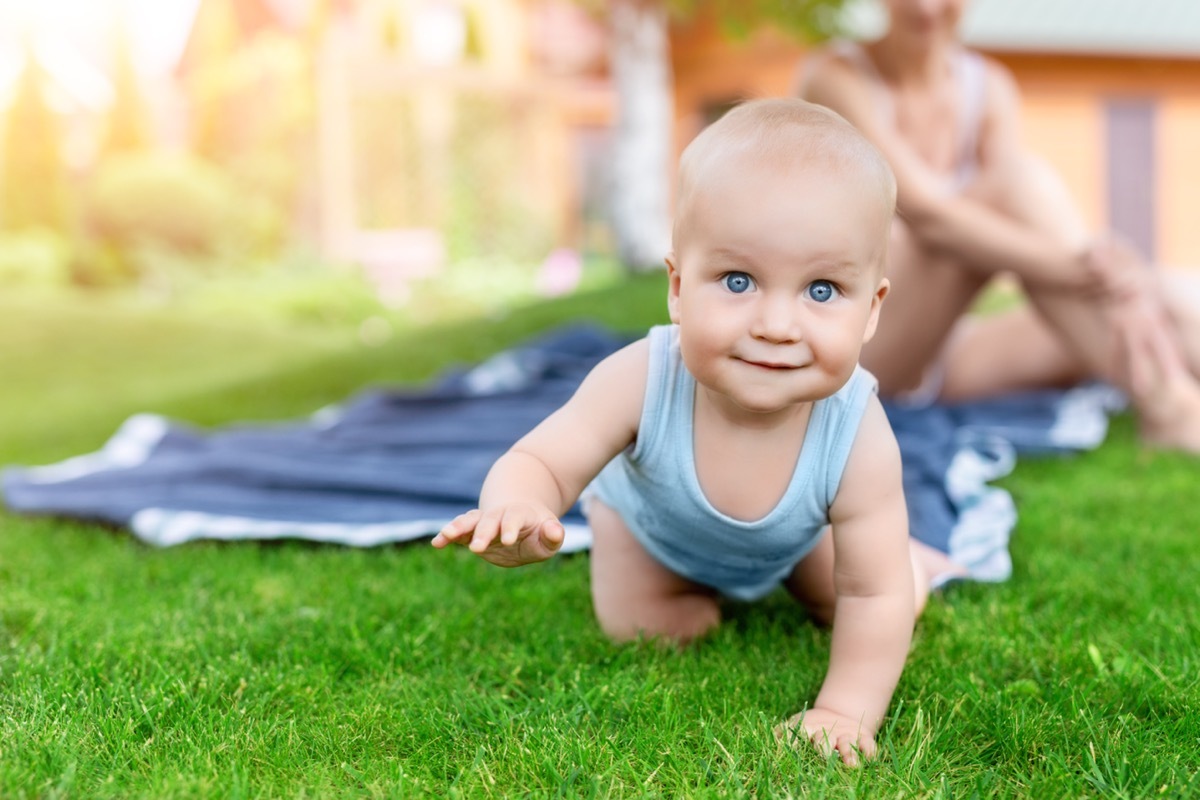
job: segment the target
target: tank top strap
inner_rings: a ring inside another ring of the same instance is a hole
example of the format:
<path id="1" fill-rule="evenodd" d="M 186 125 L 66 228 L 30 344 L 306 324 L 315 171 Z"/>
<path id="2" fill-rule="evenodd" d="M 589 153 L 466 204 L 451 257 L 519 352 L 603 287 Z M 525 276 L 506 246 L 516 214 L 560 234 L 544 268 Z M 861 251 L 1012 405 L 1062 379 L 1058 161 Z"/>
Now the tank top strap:
<path id="1" fill-rule="evenodd" d="M 877 393 L 877 379 L 863 367 L 858 366 L 846 384 L 834 395 L 819 402 L 820 416 L 824 470 L 824 500 L 827 508 L 833 503 L 841 483 L 845 468 L 870 397 Z"/>
<path id="2" fill-rule="evenodd" d="M 980 144 L 987 97 L 987 80 L 986 65 L 980 53 L 964 49 L 956 61 L 956 68 L 960 97 L 958 154 L 955 173 L 956 182 L 960 187 L 966 185 L 978 171 L 978 153 Z"/>
<path id="3" fill-rule="evenodd" d="M 669 433 L 661 422 L 665 419 L 677 419 L 676 406 L 683 401 L 684 388 L 678 367 L 680 360 L 677 325 L 670 324 L 652 327 L 647 334 L 649 350 L 646 389 L 637 436 L 629 456 L 635 460 L 641 460 L 661 447 Z"/>

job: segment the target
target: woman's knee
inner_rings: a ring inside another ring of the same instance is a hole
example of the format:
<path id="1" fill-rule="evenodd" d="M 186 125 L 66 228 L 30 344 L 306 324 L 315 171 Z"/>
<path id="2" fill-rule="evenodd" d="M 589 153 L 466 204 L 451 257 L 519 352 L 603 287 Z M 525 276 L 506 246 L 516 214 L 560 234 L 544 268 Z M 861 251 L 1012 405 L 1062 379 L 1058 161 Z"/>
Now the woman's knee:
<path id="1" fill-rule="evenodd" d="M 1089 236 L 1089 232 L 1065 183 L 1048 162 L 1032 153 L 1024 153 L 982 169 L 963 191 L 963 195 L 990 208 L 1000 214 L 1055 238 L 1072 247 L 1085 245 Z"/>

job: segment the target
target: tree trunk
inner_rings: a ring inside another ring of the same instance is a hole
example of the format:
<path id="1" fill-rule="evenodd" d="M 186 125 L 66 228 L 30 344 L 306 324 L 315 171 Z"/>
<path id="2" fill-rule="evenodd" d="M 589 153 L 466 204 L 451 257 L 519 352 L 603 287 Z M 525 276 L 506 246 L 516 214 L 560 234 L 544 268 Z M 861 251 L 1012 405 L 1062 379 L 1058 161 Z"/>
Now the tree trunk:
<path id="1" fill-rule="evenodd" d="M 670 245 L 670 194 L 672 137 L 674 109 L 666 7 L 660 0 L 610 0 L 609 9 L 611 32 L 611 63 L 618 99 L 618 116 L 613 158 L 613 227 L 620 259 L 631 270 L 647 270 L 661 266 Z"/>

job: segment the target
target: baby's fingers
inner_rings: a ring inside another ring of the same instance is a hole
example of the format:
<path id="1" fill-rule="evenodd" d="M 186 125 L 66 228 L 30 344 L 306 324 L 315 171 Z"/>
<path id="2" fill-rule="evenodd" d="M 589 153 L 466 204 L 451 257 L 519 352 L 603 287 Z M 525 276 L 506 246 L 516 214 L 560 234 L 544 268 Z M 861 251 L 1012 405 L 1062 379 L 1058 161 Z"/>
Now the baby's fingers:
<path id="1" fill-rule="evenodd" d="M 858 756 L 853 735 L 846 733 L 842 733 L 837 739 L 835 749 L 843 762 L 848 766 L 858 766 Z"/>
<path id="2" fill-rule="evenodd" d="M 860 751 L 863 757 L 870 758 L 874 753 L 873 741 L 866 737 L 856 737 L 854 733 L 843 730 L 830 731 L 823 728 L 819 728 L 810 734 L 810 740 L 823 757 L 828 757 L 836 753 L 842 762 L 848 766 L 858 766 Z M 862 745 L 870 742 L 870 756 L 867 748 Z"/>
<path id="3" fill-rule="evenodd" d="M 851 766 L 858 766 L 861 760 L 872 760 L 876 754 L 876 747 L 873 737 L 866 734 L 855 735 L 849 732 L 841 734 L 838 738 L 836 749 L 844 764 Z"/>
<path id="4" fill-rule="evenodd" d="M 557 551 L 562 544 L 565 538 L 565 530 L 561 522 L 555 518 L 551 518 L 543 521 L 540 527 L 540 536 L 543 544 L 551 551 Z"/>
<path id="5" fill-rule="evenodd" d="M 480 518 L 475 527 L 468 547 L 471 551 L 477 554 L 485 552 L 501 533 L 502 513 L 493 510 L 485 514 L 481 514 Z"/>
<path id="6" fill-rule="evenodd" d="M 482 515 L 480 509 L 475 509 L 458 516 L 442 528 L 434 537 L 431 543 L 435 548 L 442 548 L 452 543 L 466 544 L 470 539 Z"/>
<path id="7" fill-rule="evenodd" d="M 501 544 L 508 546 L 513 546 L 520 540 L 523 533 L 535 531 L 540 522 L 530 509 L 523 507 L 509 509 L 504 515 L 499 524 L 499 536 Z"/>

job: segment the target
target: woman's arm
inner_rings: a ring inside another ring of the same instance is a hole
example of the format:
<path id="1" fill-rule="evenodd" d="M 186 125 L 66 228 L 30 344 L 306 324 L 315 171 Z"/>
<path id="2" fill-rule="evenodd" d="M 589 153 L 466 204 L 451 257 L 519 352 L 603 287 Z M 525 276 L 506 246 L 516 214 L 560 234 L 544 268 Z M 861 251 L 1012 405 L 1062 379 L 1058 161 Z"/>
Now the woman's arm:
<path id="1" fill-rule="evenodd" d="M 802 97 L 837 111 L 870 139 L 891 164 L 898 186 L 898 211 L 915 235 L 929 249 L 949 254 L 968 268 L 989 274 L 1010 270 L 1025 281 L 1070 290 L 1094 290 L 1096 279 L 1092 250 L 1040 232 L 1012 220 L 980 202 L 946 190 L 944 178 L 931 169 L 888 120 L 882 119 L 877 103 L 876 89 L 857 67 L 833 53 L 812 70 L 798 91 Z M 1019 153 L 1019 112 L 1015 87 L 1003 74 L 990 69 L 986 132 L 983 147 L 984 159 L 1010 158 Z"/>

